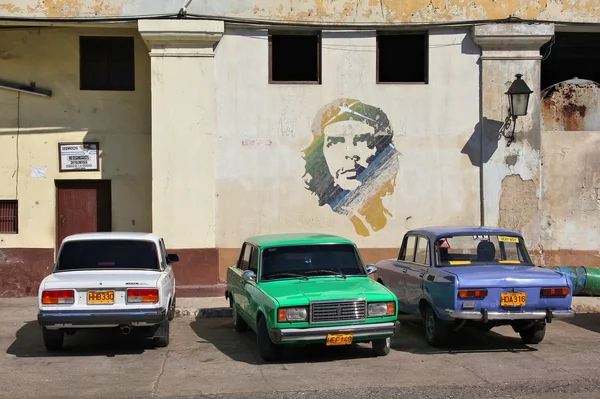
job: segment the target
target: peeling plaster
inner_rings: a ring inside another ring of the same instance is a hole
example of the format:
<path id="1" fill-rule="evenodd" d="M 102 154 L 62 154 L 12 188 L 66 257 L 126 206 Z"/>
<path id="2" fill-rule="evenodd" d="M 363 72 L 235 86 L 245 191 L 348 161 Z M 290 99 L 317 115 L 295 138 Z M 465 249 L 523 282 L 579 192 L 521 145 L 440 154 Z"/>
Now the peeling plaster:
<path id="1" fill-rule="evenodd" d="M 203 0 L 193 0 L 188 7 L 188 13 L 232 17 L 244 17 L 290 21 L 350 22 L 423 22 L 491 19 L 502 19 L 513 16 L 525 19 L 534 19 L 596 22 L 600 21 L 600 0 L 510 0 L 500 1 L 478 0 L 317 0 L 235 0 L 225 1 Z M 134 0 L 14 0 L 0 5 L 0 16 L 41 17 L 65 17 L 128 16 L 156 14 L 176 14 L 185 2 L 181 0 L 152 1 Z"/>

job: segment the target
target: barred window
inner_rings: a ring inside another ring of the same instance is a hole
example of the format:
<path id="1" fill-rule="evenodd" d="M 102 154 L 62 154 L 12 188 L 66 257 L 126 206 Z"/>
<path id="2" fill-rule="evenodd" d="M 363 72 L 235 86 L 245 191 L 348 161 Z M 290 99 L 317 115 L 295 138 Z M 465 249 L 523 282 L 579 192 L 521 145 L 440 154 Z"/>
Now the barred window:
<path id="1" fill-rule="evenodd" d="M 18 233 L 18 200 L 0 200 L 0 233 Z"/>

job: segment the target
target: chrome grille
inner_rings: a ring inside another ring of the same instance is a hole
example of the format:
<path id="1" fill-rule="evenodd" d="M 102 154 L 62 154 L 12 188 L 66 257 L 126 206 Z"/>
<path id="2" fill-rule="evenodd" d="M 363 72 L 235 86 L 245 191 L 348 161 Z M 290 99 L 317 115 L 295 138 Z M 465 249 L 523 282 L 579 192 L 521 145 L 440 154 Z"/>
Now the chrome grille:
<path id="1" fill-rule="evenodd" d="M 312 302 L 310 305 L 310 323 L 318 323 L 344 321 L 358 321 L 366 319 L 366 300 L 362 299 L 356 300 L 329 301 L 317 302 Z"/>

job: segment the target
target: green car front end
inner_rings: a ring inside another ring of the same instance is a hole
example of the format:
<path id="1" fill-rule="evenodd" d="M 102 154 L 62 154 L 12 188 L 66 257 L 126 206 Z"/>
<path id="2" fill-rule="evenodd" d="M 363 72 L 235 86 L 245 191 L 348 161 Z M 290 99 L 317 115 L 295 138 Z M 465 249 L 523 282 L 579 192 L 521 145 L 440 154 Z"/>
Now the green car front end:
<path id="1" fill-rule="evenodd" d="M 227 279 L 227 295 L 233 308 L 234 324 L 238 330 L 241 323 L 257 332 L 257 342 L 261 355 L 268 360 L 273 358 L 283 344 L 321 343 L 329 346 L 371 342 L 375 355 L 386 356 L 390 349 L 390 338 L 394 336 L 398 326 L 398 307 L 396 295 L 369 277 L 376 269 L 373 265 L 365 266 L 358 250 L 352 241 L 337 236 L 321 234 L 281 234 L 255 237 L 246 240 L 237 264 L 229 268 Z M 245 255 L 248 245 L 255 252 Z M 248 262 L 243 262 L 246 255 Z"/>

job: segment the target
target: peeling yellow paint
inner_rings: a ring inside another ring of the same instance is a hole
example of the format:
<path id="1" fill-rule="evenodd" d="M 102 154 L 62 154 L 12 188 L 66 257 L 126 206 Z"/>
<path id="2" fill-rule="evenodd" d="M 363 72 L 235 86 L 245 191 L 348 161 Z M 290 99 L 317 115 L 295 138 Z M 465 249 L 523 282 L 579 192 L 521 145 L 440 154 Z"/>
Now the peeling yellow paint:
<path id="1" fill-rule="evenodd" d="M 600 22 L 600 0 L 416 0 L 232 0 L 228 2 L 217 2 L 191 3 L 188 12 L 226 17 L 252 17 L 284 21 L 319 21 L 327 23 L 350 23 L 357 22 L 388 23 L 431 22 L 452 20 L 457 21 L 488 19 L 503 19 L 511 16 L 527 19 L 538 19 L 562 21 Z M 137 14 L 162 13 L 172 14 L 179 10 L 171 4 L 163 3 L 163 6 L 147 8 L 145 0 L 15 0 L 0 5 L 0 16 L 39 17 L 57 17 L 132 16 L 133 9 Z"/>

